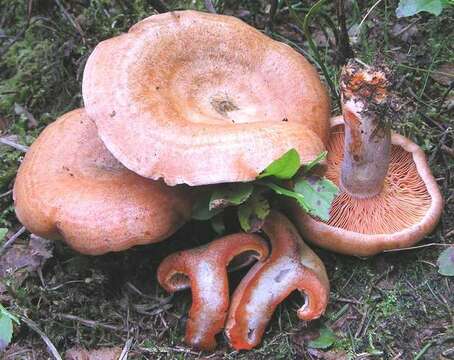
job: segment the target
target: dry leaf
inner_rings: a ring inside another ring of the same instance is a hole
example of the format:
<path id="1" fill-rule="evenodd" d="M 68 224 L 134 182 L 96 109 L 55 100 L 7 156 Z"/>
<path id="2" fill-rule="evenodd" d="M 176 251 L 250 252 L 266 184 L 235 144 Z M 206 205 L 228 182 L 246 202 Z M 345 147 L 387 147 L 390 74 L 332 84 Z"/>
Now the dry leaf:
<path id="1" fill-rule="evenodd" d="M 102 348 L 95 350 L 87 351 L 86 349 L 79 347 L 74 347 L 67 351 L 65 356 L 65 360 L 117 360 L 121 354 L 122 349 L 118 347 L 106 348 Z"/>
<path id="2" fill-rule="evenodd" d="M 52 257 L 53 245 L 53 241 L 48 240 L 31 234 L 29 244 L 15 244 L 7 250 L 5 254 L 0 257 L 0 279 L 12 276 L 16 281 L 19 284 L 27 278 L 29 273 L 34 272 L 41 268 L 48 259 Z M 5 290 L 0 282 L 0 294 Z"/>

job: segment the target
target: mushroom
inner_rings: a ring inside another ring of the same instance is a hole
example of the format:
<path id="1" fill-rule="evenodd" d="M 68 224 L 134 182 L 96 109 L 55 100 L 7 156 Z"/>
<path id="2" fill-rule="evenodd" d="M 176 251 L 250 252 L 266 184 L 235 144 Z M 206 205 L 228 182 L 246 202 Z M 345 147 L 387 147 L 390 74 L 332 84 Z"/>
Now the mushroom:
<path id="1" fill-rule="evenodd" d="M 160 181 L 154 181 L 140 177 L 125 168 L 109 153 L 97 136 L 95 125 L 82 108 L 62 116 L 44 130 L 28 151 L 19 169 L 14 186 L 14 200 L 17 217 L 31 232 L 46 238 L 63 238 L 74 249 L 84 254 L 97 255 L 112 251 L 120 251 L 136 245 L 157 242 L 167 238 L 190 218 L 192 201 L 187 189 L 180 187 L 170 188 Z"/>
<path id="2" fill-rule="evenodd" d="M 440 218 L 443 206 L 443 199 L 421 148 L 408 139 L 391 131 L 389 122 L 393 119 L 393 100 L 388 88 L 390 84 L 386 77 L 386 71 L 354 62 L 350 62 L 344 69 L 341 78 L 343 117 L 337 117 L 331 120 L 331 133 L 328 146 L 327 169 L 326 176 L 340 187 L 340 192 L 334 200 L 328 221 L 324 222 L 302 212 L 296 204 L 291 204 L 291 214 L 303 236 L 319 246 L 345 254 L 360 256 L 370 256 L 386 250 L 411 246 L 432 231 Z"/>
<path id="3" fill-rule="evenodd" d="M 271 39 L 235 17 L 191 11 L 177 11 L 152 16 L 133 26 L 127 33 L 100 43 L 88 59 L 83 78 L 83 96 L 88 114 L 96 123 L 99 135 L 112 154 L 129 169 L 147 178 L 156 179 L 163 178 L 167 184 L 204 185 L 218 183 L 252 181 L 271 162 L 292 148 L 297 150 L 303 163 L 310 161 L 323 151 L 328 137 L 329 119 L 329 99 L 316 71 L 304 57 L 286 45 Z"/>
<path id="4" fill-rule="evenodd" d="M 192 303 L 186 328 L 185 342 L 196 348 L 206 350 L 214 349 L 216 345 L 215 335 L 219 333 L 223 328 L 229 305 L 229 289 L 227 271 L 227 267 L 231 261 L 242 255 L 242 261 L 254 257 L 260 261 L 268 256 L 268 248 L 265 242 L 258 235 L 242 233 L 237 233 L 220 238 L 200 247 L 172 254 L 163 260 L 158 269 L 157 275 L 159 283 L 170 293 L 190 288 L 192 292 Z"/>
<path id="5" fill-rule="evenodd" d="M 242 280 L 232 296 L 232 300 L 227 319 L 225 332 L 232 347 L 238 350 L 245 349 L 252 349 L 260 342 L 266 327 L 277 306 L 294 290 L 298 290 L 305 295 L 306 302 L 297 312 L 298 317 L 303 320 L 311 320 L 320 317 L 326 308 L 329 295 L 329 282 L 324 265 L 315 253 L 303 242 L 296 229 L 286 217 L 276 211 L 272 211 L 266 220 L 262 229 L 271 241 L 271 255 L 263 262 L 256 263 Z"/>

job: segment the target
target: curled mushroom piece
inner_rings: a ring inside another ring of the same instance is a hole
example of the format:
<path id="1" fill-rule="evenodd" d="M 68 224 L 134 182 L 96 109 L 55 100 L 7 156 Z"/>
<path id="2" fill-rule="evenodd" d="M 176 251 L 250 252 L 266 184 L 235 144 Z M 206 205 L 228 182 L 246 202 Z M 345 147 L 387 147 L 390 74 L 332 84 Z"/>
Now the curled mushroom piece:
<path id="1" fill-rule="evenodd" d="M 14 187 L 14 200 L 17 217 L 28 230 L 40 236 L 48 238 L 62 238 L 74 249 L 84 254 L 97 255 L 112 251 L 121 251 L 136 245 L 156 242 L 166 239 L 190 218 L 192 204 L 191 195 L 185 187 L 168 187 L 161 181 L 154 181 L 143 178 L 125 168 L 106 149 L 97 135 L 96 126 L 83 109 L 78 109 L 62 116 L 44 130 L 32 145 L 19 168 Z"/>
<path id="2" fill-rule="evenodd" d="M 221 237 L 202 247 L 179 252 L 168 256 L 159 266 L 157 275 L 159 283 L 170 293 L 190 288 L 192 292 L 192 305 L 189 313 L 189 317 L 186 327 L 185 342 L 195 348 L 206 350 L 214 349 L 216 345 L 215 335 L 223 329 L 229 305 L 229 289 L 227 271 L 228 264 L 236 257 L 243 255 L 239 263 L 249 262 L 251 256 L 261 261 L 268 256 L 268 248 L 266 242 L 256 235 L 241 233 Z"/>
<path id="3" fill-rule="evenodd" d="M 293 290 L 298 290 L 305 295 L 305 304 L 297 312 L 298 317 L 303 320 L 311 320 L 320 317 L 327 305 L 329 294 L 329 282 L 324 265 L 315 253 L 303 242 L 296 229 L 285 216 L 273 210 L 266 220 L 262 229 L 270 239 L 272 251 L 270 256 L 263 262 L 255 264 L 243 279 L 233 294 L 226 325 L 226 334 L 232 347 L 238 350 L 243 349 L 251 349 L 260 342 L 266 327 L 276 308 Z"/>
<path id="4" fill-rule="evenodd" d="M 345 254 L 360 256 L 370 256 L 386 250 L 411 246 L 432 231 L 440 218 L 443 206 L 443 199 L 421 148 L 407 138 L 391 132 L 390 128 L 392 101 L 385 72 L 379 69 L 350 62 L 344 70 L 341 79 L 341 91 L 343 100 L 343 117 L 333 118 L 331 122 L 331 133 L 328 146 L 327 168 L 326 177 L 338 185 L 341 191 L 333 202 L 328 222 L 324 222 L 307 215 L 295 204 L 291 204 L 291 214 L 304 237 L 319 246 Z"/>
<path id="5" fill-rule="evenodd" d="M 303 163 L 313 160 L 319 153 L 325 150 L 329 126 L 329 99 L 316 71 L 304 57 L 285 44 L 273 40 L 235 17 L 191 11 L 177 11 L 152 16 L 133 26 L 128 33 L 101 42 L 89 57 L 83 75 L 83 95 L 88 114 L 96 123 L 100 137 L 117 159 L 134 172 L 155 180 L 161 178 L 169 185 L 181 184 L 200 185 L 254 180 L 266 166 L 292 148 L 297 150 Z"/>

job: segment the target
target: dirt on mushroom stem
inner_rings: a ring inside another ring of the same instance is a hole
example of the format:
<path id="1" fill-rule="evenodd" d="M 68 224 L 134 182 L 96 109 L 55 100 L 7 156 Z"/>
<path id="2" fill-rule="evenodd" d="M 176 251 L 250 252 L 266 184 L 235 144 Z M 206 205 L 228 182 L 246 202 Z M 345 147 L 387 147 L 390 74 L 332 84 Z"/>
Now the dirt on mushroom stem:
<path id="1" fill-rule="evenodd" d="M 394 94 L 390 91 L 392 84 L 389 69 L 382 65 L 376 65 L 370 66 L 356 60 L 351 60 L 342 70 L 340 82 L 342 105 L 342 110 L 345 122 L 345 142 L 340 185 L 347 192 L 353 196 L 360 198 L 365 198 L 374 196 L 380 192 L 389 166 L 391 143 L 391 123 L 396 117 L 397 108 Z"/>

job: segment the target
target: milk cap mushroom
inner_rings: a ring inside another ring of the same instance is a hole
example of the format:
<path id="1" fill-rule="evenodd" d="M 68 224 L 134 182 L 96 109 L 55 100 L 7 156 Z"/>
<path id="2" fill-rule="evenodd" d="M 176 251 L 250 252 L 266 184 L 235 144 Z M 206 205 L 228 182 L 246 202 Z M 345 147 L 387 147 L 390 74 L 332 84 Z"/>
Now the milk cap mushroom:
<path id="1" fill-rule="evenodd" d="M 326 177 L 338 185 L 341 190 L 333 202 L 328 222 L 324 222 L 302 212 L 296 204 L 291 204 L 291 215 L 305 238 L 322 247 L 345 254 L 360 256 L 370 256 L 386 250 L 408 247 L 420 240 L 432 231 L 439 220 L 443 207 L 442 195 L 432 174 L 423 150 L 410 140 L 390 130 L 389 120 L 393 116 L 390 111 L 392 101 L 386 72 L 381 69 L 350 62 L 344 70 L 341 79 L 341 88 L 343 108 L 343 117 L 336 117 L 331 120 L 331 132 L 327 148 L 328 152 Z"/>
<path id="2" fill-rule="evenodd" d="M 177 11 L 152 16 L 133 26 L 127 33 L 101 42 L 89 57 L 83 75 L 83 96 L 88 114 L 96 123 L 100 137 L 117 159 L 134 172 L 151 179 L 163 178 L 167 184 L 202 185 L 229 182 L 252 181 L 270 163 L 292 148 L 297 150 L 304 164 L 323 152 L 329 125 L 329 99 L 314 67 L 301 55 L 286 45 L 271 39 L 235 17 L 191 11 Z"/>
<path id="3" fill-rule="evenodd" d="M 193 249 L 187 250 L 172 254 L 163 260 L 158 269 L 157 276 L 159 282 L 169 293 L 191 288 L 192 294 L 192 305 L 189 313 L 189 317 L 186 327 L 185 342 L 195 348 L 206 350 L 214 349 L 216 345 L 215 335 L 221 331 L 224 325 L 229 305 L 229 289 L 227 268 L 230 263 L 242 255 L 239 263 L 243 262 L 245 254 L 250 260 L 253 256 L 256 260 L 263 261 L 268 255 L 267 243 L 256 234 L 237 233 L 219 238 L 206 245 Z"/>
<path id="4" fill-rule="evenodd" d="M 256 263 L 249 271 L 234 291 L 227 319 L 225 332 L 232 347 L 238 350 L 245 349 L 251 349 L 260 343 L 266 327 L 278 305 L 294 291 L 298 290 L 305 296 L 306 302 L 297 312 L 298 317 L 303 320 L 312 320 L 321 316 L 325 310 L 328 303 L 329 293 L 329 282 L 324 265 L 318 256 L 304 243 L 293 224 L 281 213 L 272 211 L 266 220 L 262 229 L 271 241 L 271 254 L 265 261 Z"/>
<path id="5" fill-rule="evenodd" d="M 26 155 L 19 169 L 14 186 L 14 200 L 17 217 L 31 232 L 46 238 L 63 238 L 74 249 L 85 254 L 97 255 L 112 251 L 121 251 L 135 245 L 157 242 L 167 238 L 190 218 L 192 201 L 187 189 L 180 187 L 170 188 L 162 182 L 143 178 L 125 168 L 108 151 L 97 136 L 95 125 L 82 108 L 64 115 L 48 126 L 35 141 Z"/>

